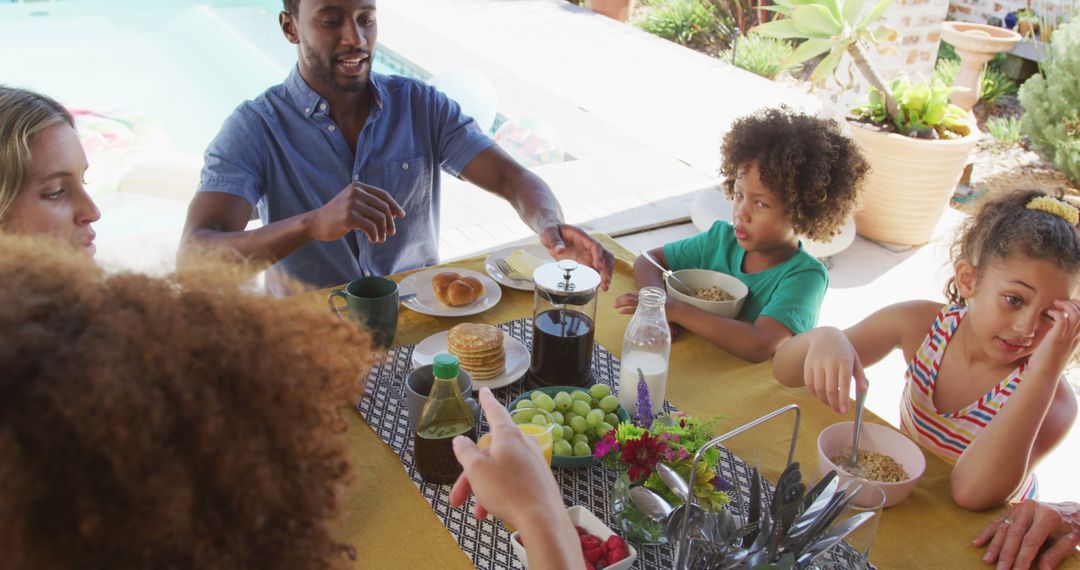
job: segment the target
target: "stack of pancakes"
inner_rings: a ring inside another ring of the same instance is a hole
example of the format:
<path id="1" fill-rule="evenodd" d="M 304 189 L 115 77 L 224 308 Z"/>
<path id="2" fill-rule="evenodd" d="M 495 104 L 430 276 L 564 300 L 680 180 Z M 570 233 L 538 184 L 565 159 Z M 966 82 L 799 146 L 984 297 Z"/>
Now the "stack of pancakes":
<path id="1" fill-rule="evenodd" d="M 485 324 L 463 323 L 453 327 L 448 334 L 448 349 L 450 353 L 458 357 L 461 368 L 469 373 L 473 380 L 486 380 L 494 378 L 502 374 L 505 368 L 505 354 L 503 344 L 503 332 L 497 327 Z"/>

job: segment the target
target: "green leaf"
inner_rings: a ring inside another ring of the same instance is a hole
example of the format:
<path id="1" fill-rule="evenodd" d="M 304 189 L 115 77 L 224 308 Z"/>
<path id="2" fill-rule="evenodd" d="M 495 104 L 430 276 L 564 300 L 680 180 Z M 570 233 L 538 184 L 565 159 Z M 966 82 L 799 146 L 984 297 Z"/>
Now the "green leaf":
<path id="1" fill-rule="evenodd" d="M 856 27 L 856 29 L 863 29 L 867 27 L 878 20 L 891 5 L 894 0 L 878 0 L 865 15 Z"/>
<path id="2" fill-rule="evenodd" d="M 781 15 L 789 16 L 792 8 L 777 5 L 775 6 L 761 6 L 757 8 L 764 11 L 773 12 L 783 14 Z"/>
<path id="3" fill-rule="evenodd" d="M 856 22 L 866 4 L 866 0 L 844 0 L 841 22 L 851 25 Z"/>
<path id="4" fill-rule="evenodd" d="M 797 28 L 809 37 L 829 37 L 843 32 L 843 27 L 826 7 L 821 5 L 805 5 L 797 7 L 792 13 L 791 18 Z"/>
<path id="5" fill-rule="evenodd" d="M 791 18 L 785 18 L 757 25 L 751 31 L 763 36 L 781 39 L 806 39 L 812 37 L 798 29 Z"/>
<path id="6" fill-rule="evenodd" d="M 811 74 L 810 80 L 814 83 L 821 83 L 834 72 L 845 50 L 834 48 L 832 52 L 821 61 Z"/>
<path id="7" fill-rule="evenodd" d="M 842 29 L 842 23 L 841 4 L 844 0 L 819 0 L 819 4 L 825 6 L 830 12 Z"/>
<path id="8" fill-rule="evenodd" d="M 834 42 L 829 39 L 823 39 L 813 38 L 805 41 L 788 57 L 782 62 L 786 65 L 795 65 L 803 62 L 829 50 L 834 46 Z"/>

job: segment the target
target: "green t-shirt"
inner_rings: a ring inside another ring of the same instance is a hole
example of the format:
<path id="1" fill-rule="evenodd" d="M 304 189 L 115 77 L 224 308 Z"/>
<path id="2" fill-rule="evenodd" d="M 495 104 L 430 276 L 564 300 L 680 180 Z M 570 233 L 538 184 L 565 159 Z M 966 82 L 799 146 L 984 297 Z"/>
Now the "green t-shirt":
<path id="1" fill-rule="evenodd" d="M 768 316 L 783 324 L 794 334 L 800 334 L 816 326 L 820 307 L 828 284 L 828 273 L 824 266 L 799 245 L 799 251 L 779 265 L 763 271 L 748 274 L 741 270 L 746 251 L 735 240 L 733 225 L 724 221 L 716 221 L 709 230 L 683 240 L 665 244 L 664 253 L 668 267 L 673 271 L 684 269 L 709 269 L 734 276 L 748 287 L 749 293 L 738 316 L 741 321 L 753 322 L 760 316 Z"/>

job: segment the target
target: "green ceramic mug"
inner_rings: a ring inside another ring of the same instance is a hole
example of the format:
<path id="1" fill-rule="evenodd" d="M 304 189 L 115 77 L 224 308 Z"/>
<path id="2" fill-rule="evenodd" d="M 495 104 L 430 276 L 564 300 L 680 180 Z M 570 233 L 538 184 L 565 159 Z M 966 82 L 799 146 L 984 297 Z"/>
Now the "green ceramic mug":
<path id="1" fill-rule="evenodd" d="M 334 300 L 336 296 L 345 299 L 348 309 L 349 320 L 368 329 L 372 334 L 374 346 L 387 349 L 392 343 L 396 333 L 399 308 L 398 284 L 390 278 L 378 276 L 370 276 L 351 281 L 344 289 L 331 292 L 328 297 L 328 303 L 333 312 L 343 319 L 339 306 Z"/>

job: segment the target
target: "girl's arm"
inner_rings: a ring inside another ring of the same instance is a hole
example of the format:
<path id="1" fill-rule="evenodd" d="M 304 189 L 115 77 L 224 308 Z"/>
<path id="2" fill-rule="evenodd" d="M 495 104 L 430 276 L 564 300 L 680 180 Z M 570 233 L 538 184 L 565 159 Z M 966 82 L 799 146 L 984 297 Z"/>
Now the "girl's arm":
<path id="1" fill-rule="evenodd" d="M 1067 361 L 1075 351 L 1080 335 L 1080 308 L 1072 301 L 1055 301 L 1056 308 L 1048 311 L 1054 323 L 1032 355 L 1020 384 L 994 418 L 960 456 L 950 476 L 950 487 L 954 502 L 967 510 L 981 510 L 1004 504 L 1024 481 L 1031 469 L 1065 437 L 1077 414 L 1075 397 L 1061 375 Z M 1072 318 L 1065 318 L 1065 311 L 1071 313 Z"/>
<path id="2" fill-rule="evenodd" d="M 811 393 L 816 395 L 839 413 L 845 412 L 848 405 L 851 379 L 855 378 L 861 386 L 868 385 L 862 368 L 878 362 L 897 347 L 914 348 L 922 339 L 940 308 L 940 304 L 927 301 L 912 301 L 892 305 L 877 311 L 844 332 L 834 327 L 819 327 L 790 339 L 782 344 L 773 359 L 773 373 L 780 383 L 791 387 L 806 386 Z"/>

